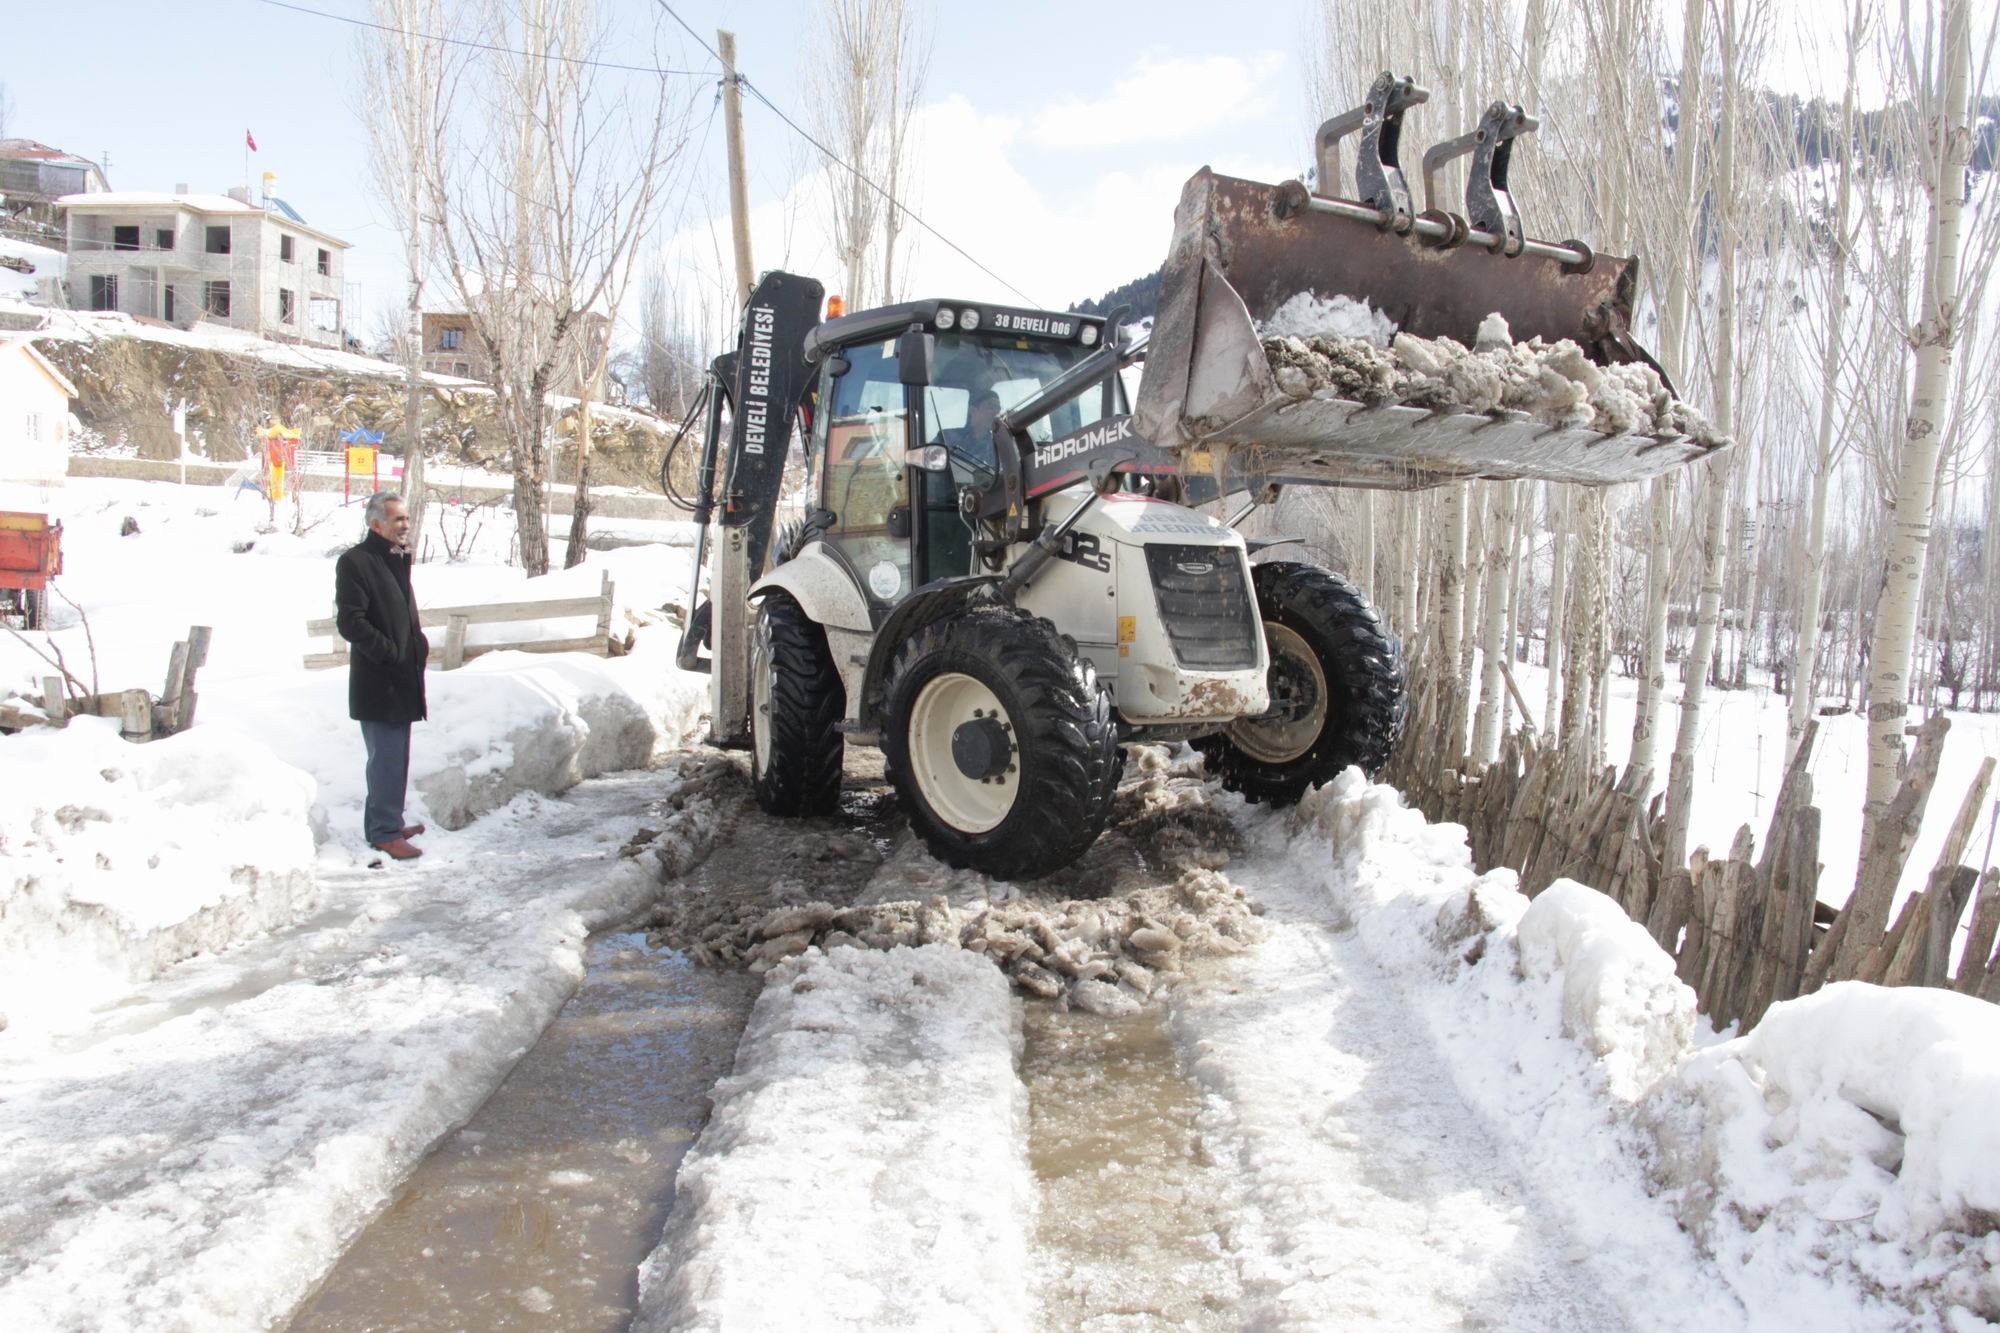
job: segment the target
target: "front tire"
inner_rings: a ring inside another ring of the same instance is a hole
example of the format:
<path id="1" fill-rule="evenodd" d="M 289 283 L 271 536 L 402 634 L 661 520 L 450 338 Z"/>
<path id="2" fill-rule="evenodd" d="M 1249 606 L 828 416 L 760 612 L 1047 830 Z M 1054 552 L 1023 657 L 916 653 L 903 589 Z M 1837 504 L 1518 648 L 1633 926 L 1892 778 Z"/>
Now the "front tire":
<path id="1" fill-rule="evenodd" d="M 844 761 L 844 738 L 837 728 L 845 713 L 844 687 L 829 650 L 824 628 L 809 618 L 794 597 L 776 590 L 762 599 L 751 657 L 753 786 L 761 810 L 784 817 L 828 815 L 837 811 Z"/>
<path id="2" fill-rule="evenodd" d="M 1013 608 L 983 607 L 931 622 L 900 649 L 890 670 L 884 706 L 883 748 L 888 773 L 914 829 L 937 860 L 1009 881 L 1038 878 L 1072 864 L 1094 842 L 1108 821 L 1121 757 L 1108 694 L 1096 681 L 1094 667 L 1049 622 Z"/>
<path id="3" fill-rule="evenodd" d="M 1227 789 L 1239 792 L 1252 802 L 1293 804 L 1312 786 L 1328 781 L 1353 764 L 1371 777 L 1386 762 L 1402 727 L 1405 697 L 1405 675 L 1400 642 L 1353 583 L 1330 571 L 1294 562 L 1273 562 L 1253 566 L 1252 575 L 1271 659 L 1272 710 L 1260 718 L 1242 718 L 1226 730 L 1196 743 Z"/>

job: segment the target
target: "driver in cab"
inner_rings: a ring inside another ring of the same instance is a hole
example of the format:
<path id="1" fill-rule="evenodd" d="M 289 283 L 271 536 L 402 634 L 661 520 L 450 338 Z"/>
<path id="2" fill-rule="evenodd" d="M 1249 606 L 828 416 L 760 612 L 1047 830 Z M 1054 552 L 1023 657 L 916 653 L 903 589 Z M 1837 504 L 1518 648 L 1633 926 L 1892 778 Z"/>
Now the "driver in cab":
<path id="1" fill-rule="evenodd" d="M 974 391 L 970 399 L 965 424 L 959 427 L 942 429 L 938 438 L 964 461 L 975 464 L 990 473 L 996 468 L 996 456 L 993 445 L 993 425 L 1001 411 L 999 396 L 993 388 Z"/>

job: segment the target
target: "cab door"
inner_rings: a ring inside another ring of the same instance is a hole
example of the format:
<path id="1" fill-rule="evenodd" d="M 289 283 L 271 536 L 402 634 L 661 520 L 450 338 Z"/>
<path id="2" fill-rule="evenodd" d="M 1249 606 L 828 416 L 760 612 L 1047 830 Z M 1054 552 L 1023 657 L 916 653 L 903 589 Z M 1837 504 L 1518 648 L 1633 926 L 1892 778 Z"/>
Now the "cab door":
<path id="1" fill-rule="evenodd" d="M 835 517 L 823 536 L 848 564 L 877 621 L 913 588 L 909 465 L 910 413 L 906 388 L 899 376 L 894 339 L 848 346 L 828 368 L 828 381 L 822 390 L 824 428 L 820 504 Z"/>

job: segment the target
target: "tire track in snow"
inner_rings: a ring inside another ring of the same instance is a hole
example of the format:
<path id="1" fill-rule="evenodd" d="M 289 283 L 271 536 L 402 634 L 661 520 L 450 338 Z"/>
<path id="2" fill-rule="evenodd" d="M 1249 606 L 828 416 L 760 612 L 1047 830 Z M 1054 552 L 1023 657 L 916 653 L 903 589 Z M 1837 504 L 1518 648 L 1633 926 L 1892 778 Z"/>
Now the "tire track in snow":
<path id="1" fill-rule="evenodd" d="M 1266 936 L 1247 955 L 1217 964 L 1172 996 L 1170 1027 L 1191 1074 L 1210 1094 L 1201 1122 L 1213 1142 L 1234 1147 L 1233 1167 L 1247 1204 L 1240 1220 L 1245 1324 L 1278 1328 L 1617 1329 L 1626 1317 L 1595 1288 L 1588 1249 L 1549 1223 L 1534 1190 L 1508 1166 L 1509 1154 L 1465 1103 L 1418 1017 L 1406 1011 L 1395 984 L 1341 924 L 1290 910 L 1278 868 L 1253 855 L 1231 866 L 1231 876 L 1258 900 L 1273 903 Z"/>

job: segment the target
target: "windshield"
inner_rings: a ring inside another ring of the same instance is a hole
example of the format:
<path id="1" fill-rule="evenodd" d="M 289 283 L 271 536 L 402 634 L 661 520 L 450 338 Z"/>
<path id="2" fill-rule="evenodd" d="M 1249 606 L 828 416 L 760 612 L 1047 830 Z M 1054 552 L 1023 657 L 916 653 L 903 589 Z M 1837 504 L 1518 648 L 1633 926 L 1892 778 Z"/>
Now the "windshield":
<path id="1" fill-rule="evenodd" d="M 942 334 L 937 337 L 931 385 L 925 390 L 925 443 L 946 443 L 991 466 L 991 427 L 993 417 L 1028 400 L 1048 382 L 1091 353 L 1091 349 L 1075 345 L 1008 338 Z M 1094 387 L 1027 429 L 1030 438 L 1040 443 L 1069 434 L 1125 410 L 1122 386 L 1115 375 L 1109 379 L 1109 392 Z"/>

